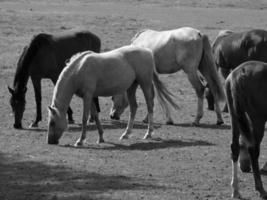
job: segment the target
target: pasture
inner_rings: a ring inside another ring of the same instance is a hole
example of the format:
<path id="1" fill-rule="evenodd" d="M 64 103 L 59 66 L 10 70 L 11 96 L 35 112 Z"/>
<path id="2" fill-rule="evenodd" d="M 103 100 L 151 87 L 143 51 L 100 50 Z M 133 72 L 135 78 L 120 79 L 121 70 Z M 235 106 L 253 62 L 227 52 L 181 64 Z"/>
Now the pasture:
<path id="1" fill-rule="evenodd" d="M 160 79 L 164 81 L 169 89 L 176 94 L 178 104 L 182 109 L 172 112 L 175 125 L 165 125 L 165 120 L 156 100 L 154 110 L 155 134 L 151 140 L 141 140 L 148 126 L 141 122 L 146 113 L 146 108 L 142 93 L 138 90 L 138 107 L 135 124 L 131 139 L 118 141 L 127 124 L 129 108 L 122 116 L 120 121 L 109 120 L 109 113 L 111 106 L 111 98 L 100 98 L 100 119 L 103 123 L 105 144 L 96 144 L 98 133 L 94 124 L 88 125 L 87 140 L 85 147 L 74 149 L 73 145 L 80 135 L 82 111 L 81 99 L 74 97 L 71 103 L 74 113 L 75 124 L 69 126 L 69 130 L 62 136 L 59 145 L 48 145 L 46 140 L 47 118 L 47 106 L 51 103 L 53 88 L 51 81 L 42 80 L 42 91 L 43 97 L 42 106 L 43 120 L 35 130 L 27 128 L 35 117 L 35 105 L 33 89 L 29 80 L 26 100 L 26 108 L 23 120 L 24 130 L 15 130 L 13 126 L 14 120 L 9 103 L 9 94 L 6 85 L 12 85 L 16 64 L 24 46 L 29 43 L 33 35 L 42 32 L 55 33 L 71 29 L 86 29 L 98 35 L 102 41 L 102 52 L 129 44 L 130 40 L 139 30 L 147 28 L 159 30 L 175 29 L 184 26 L 190 26 L 198 29 L 207 34 L 212 42 L 220 29 L 229 29 L 235 31 L 241 31 L 256 28 L 267 29 L 267 4 L 262 0 L 249 1 L 237 0 L 214 1 L 208 0 L 168 0 L 164 1 L 158 0 L 77 0 L 73 1 L 63 0 L 46 0 L 41 2 L 32 0 L 10 1 L 0 0 L 0 121 L 0 199 L 7 200 L 75 200 L 102 200 L 137 199 L 170 200 L 179 199 L 183 200 L 206 199 L 230 199 L 231 191 L 230 183 L 231 177 L 230 141 L 231 141 L 230 119 L 227 113 L 222 114 L 225 124 L 221 126 L 216 126 L 216 113 L 206 110 L 207 105 L 205 100 L 204 115 L 199 128 L 191 125 L 196 114 L 197 98 L 184 72 L 180 72 L 170 75 L 160 75 Z M 254 189 L 254 181 L 252 173 L 242 174 L 240 176 L 240 190 L 244 199 L 258 199 L 257 195 Z M 263 139 L 261 147 L 260 166 L 267 160 L 267 139 Z M 264 186 L 267 187 L 267 176 L 262 176 Z"/>

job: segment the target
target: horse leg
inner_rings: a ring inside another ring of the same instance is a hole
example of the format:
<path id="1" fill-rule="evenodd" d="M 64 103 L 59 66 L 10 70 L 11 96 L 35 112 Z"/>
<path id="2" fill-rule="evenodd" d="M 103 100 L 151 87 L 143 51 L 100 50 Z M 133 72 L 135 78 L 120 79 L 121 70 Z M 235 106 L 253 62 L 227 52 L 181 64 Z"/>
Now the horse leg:
<path id="1" fill-rule="evenodd" d="M 232 198 L 240 198 L 241 196 L 239 192 L 239 188 L 238 171 L 238 160 L 240 149 L 239 139 L 240 135 L 240 129 L 237 117 L 236 109 L 234 109 L 234 101 L 238 101 L 235 99 L 233 99 L 233 96 L 231 88 L 231 84 L 232 80 L 227 82 L 226 83 L 225 87 L 226 91 L 226 94 L 227 102 L 229 106 L 229 112 L 230 110 L 232 136 L 231 149 L 232 169 L 232 178 L 231 182 L 232 192 Z"/>
<path id="2" fill-rule="evenodd" d="M 217 118 L 217 123 L 215 124 L 220 125 L 224 124 L 224 121 L 223 120 L 221 111 L 218 100 L 215 98 L 215 111 Z"/>
<path id="3" fill-rule="evenodd" d="M 95 102 L 94 102 L 91 105 L 91 118 L 93 118 L 96 124 L 98 131 L 99 137 L 97 141 L 98 145 L 100 143 L 104 143 L 103 134 L 104 133 L 103 128 L 99 119 L 98 113 L 99 111 L 99 106 L 97 109 L 97 106 Z M 93 99 L 93 101 L 96 101 L 94 99 Z"/>
<path id="4" fill-rule="evenodd" d="M 129 135 L 130 134 L 133 127 L 133 124 L 136 113 L 137 108 L 136 95 L 136 90 L 138 85 L 135 81 L 127 91 L 127 95 L 130 107 L 130 114 L 128 122 L 127 127 L 123 134 L 121 135 L 120 140 L 124 139 L 128 139 Z"/>
<path id="5" fill-rule="evenodd" d="M 265 124 L 262 120 L 253 119 L 253 123 L 252 121 L 253 127 L 253 131 L 254 143 L 252 139 L 252 145 L 248 147 L 248 151 L 250 156 L 253 173 L 254 178 L 255 182 L 255 189 L 260 193 L 260 197 L 264 199 L 267 199 L 267 194 L 263 186 L 260 173 L 258 160 L 260 151 L 260 145 L 264 134 Z"/>
<path id="6" fill-rule="evenodd" d="M 231 146 L 232 170 L 232 179 L 231 183 L 232 191 L 232 198 L 240 198 L 241 196 L 239 192 L 239 188 L 238 169 L 238 160 L 240 149 L 239 141 L 240 131 L 238 123 L 236 119 L 234 118 L 231 119 L 232 127 L 232 141 Z"/>
<path id="7" fill-rule="evenodd" d="M 230 74 L 231 70 L 223 68 L 220 68 L 220 72 L 224 79 L 225 80 L 228 76 Z M 225 103 L 223 108 L 222 111 L 224 112 L 228 112 L 228 110 L 227 103 Z"/>
<path id="8" fill-rule="evenodd" d="M 93 100 L 94 103 L 91 105 L 95 105 L 96 112 L 100 112 L 100 109 L 98 97 L 94 97 Z M 95 120 L 93 116 L 92 117 L 92 113 L 89 120 L 89 122 L 94 122 Z"/>
<path id="9" fill-rule="evenodd" d="M 247 145 L 243 136 L 241 136 L 240 141 L 240 147 L 239 160 L 239 164 L 241 171 L 247 173 L 251 171 L 251 166 L 250 157 L 249 157 Z"/>
<path id="10" fill-rule="evenodd" d="M 73 112 L 70 106 L 69 106 L 67 111 L 68 119 L 68 123 L 70 124 L 74 124 L 75 122 L 73 118 Z"/>
<path id="11" fill-rule="evenodd" d="M 197 114 L 193 123 L 193 125 L 198 126 L 199 126 L 199 122 L 203 115 L 203 108 L 204 92 L 205 88 L 201 81 L 200 80 L 199 76 L 198 76 L 197 72 L 192 72 L 194 73 L 188 73 L 188 78 L 189 80 L 196 92 L 198 100 L 197 109 Z"/>
<path id="12" fill-rule="evenodd" d="M 89 115 L 92 99 L 92 96 L 88 94 L 85 94 L 83 98 L 83 108 L 82 125 L 82 132 L 80 137 L 76 142 L 75 144 L 76 148 L 78 146 L 82 146 L 84 143 L 85 137 L 86 139 L 86 133 L 87 123 Z"/>
<path id="13" fill-rule="evenodd" d="M 41 78 L 31 77 L 31 79 L 32 81 L 35 94 L 36 108 L 36 117 L 35 121 L 31 123 L 30 127 L 32 128 L 33 127 L 38 127 L 38 122 L 42 120 L 41 103 L 42 98 L 41 95 Z"/>
<path id="14" fill-rule="evenodd" d="M 142 90 L 144 95 L 147 106 L 148 114 L 148 128 L 146 133 L 143 139 L 146 139 L 151 138 L 154 130 L 153 123 L 153 113 L 154 99 L 153 95 L 151 93 L 152 90 L 148 87 L 147 86 L 143 86 L 141 85 Z M 151 88 L 154 89 L 152 84 L 151 83 Z"/>

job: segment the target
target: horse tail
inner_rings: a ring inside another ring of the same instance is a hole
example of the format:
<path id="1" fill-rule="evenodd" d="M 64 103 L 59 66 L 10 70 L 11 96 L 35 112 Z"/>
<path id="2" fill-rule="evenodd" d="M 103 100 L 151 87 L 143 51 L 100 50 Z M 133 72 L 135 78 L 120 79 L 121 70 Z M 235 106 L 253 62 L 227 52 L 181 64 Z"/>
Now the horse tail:
<path id="1" fill-rule="evenodd" d="M 212 93 L 219 101 L 223 101 L 225 100 L 225 96 L 222 84 L 219 77 L 218 72 L 217 73 L 215 62 L 212 53 L 212 51 L 208 36 L 206 35 L 202 35 L 203 47 L 202 57 L 200 62 L 199 69 L 207 81 Z"/>
<path id="2" fill-rule="evenodd" d="M 180 109 L 180 108 L 174 101 L 172 97 L 175 97 L 166 87 L 162 81 L 159 78 L 156 72 L 154 70 L 153 75 L 153 84 L 156 91 L 156 95 L 159 102 L 160 106 L 162 109 L 167 115 L 168 116 L 170 116 L 170 110 L 168 104 L 169 104 L 176 109 Z"/>
<path id="3" fill-rule="evenodd" d="M 251 136 L 252 131 L 250 127 L 251 127 L 251 120 L 248 114 L 245 112 L 244 105 L 248 105 L 246 103 L 246 97 L 245 97 L 239 84 L 234 79 L 232 74 L 230 74 L 227 78 L 225 84 L 226 97 L 227 103 L 231 117 L 232 129 L 238 129 L 233 131 L 234 132 L 232 133 L 237 135 L 233 135 L 233 142 L 237 144 L 239 141 L 240 132 L 239 129 L 243 132 L 248 140 L 246 141 L 251 141 L 252 137 Z M 234 159 L 237 160 L 237 158 Z"/>

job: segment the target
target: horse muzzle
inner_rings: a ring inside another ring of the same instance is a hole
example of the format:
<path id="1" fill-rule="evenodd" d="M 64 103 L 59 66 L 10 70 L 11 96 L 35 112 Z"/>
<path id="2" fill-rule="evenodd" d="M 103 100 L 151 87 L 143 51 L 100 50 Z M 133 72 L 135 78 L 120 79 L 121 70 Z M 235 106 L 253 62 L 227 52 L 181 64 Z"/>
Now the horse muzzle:
<path id="1" fill-rule="evenodd" d="M 48 139 L 48 144 L 52 145 L 56 145 L 60 142 L 57 140 L 53 140 L 49 139 L 51 140 Z"/>
<path id="2" fill-rule="evenodd" d="M 53 145 L 57 145 L 59 142 L 59 140 L 55 138 L 55 137 L 50 135 L 49 137 L 48 135 L 47 142 L 48 144 Z"/>

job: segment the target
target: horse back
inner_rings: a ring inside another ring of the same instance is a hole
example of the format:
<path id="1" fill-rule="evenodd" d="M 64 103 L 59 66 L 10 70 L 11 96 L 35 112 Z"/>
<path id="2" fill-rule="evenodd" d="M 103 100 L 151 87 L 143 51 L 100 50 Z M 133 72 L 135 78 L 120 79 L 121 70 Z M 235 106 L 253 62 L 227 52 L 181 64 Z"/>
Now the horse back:
<path id="1" fill-rule="evenodd" d="M 100 40 L 97 36 L 92 33 L 88 31 L 82 31 L 80 32 L 69 32 L 65 34 L 56 35 L 55 34 L 53 38 L 53 42 L 51 46 L 51 49 L 53 52 L 58 65 L 62 68 L 65 66 L 65 62 L 69 59 L 71 58 L 71 56 L 79 52 L 81 52 L 89 50 L 96 52 L 100 52 L 101 45 L 101 41 Z"/>
<path id="2" fill-rule="evenodd" d="M 151 51 L 147 49 L 133 46 L 128 46 L 103 53 L 95 53 L 88 55 L 83 59 L 83 63 L 78 69 L 78 74 L 81 87 L 87 88 L 86 90 L 90 90 L 94 92 L 94 96 L 109 96 L 121 93 L 127 90 L 131 86 L 134 81 L 138 79 L 146 80 L 152 80 L 152 77 L 154 69 L 154 65 L 153 56 Z"/>
<path id="3" fill-rule="evenodd" d="M 227 79 L 231 79 L 232 85 L 232 91 L 235 101 L 236 99 L 236 104 L 239 108 L 245 112 L 247 112 L 250 118 L 263 118 L 267 121 L 267 101 L 266 103 L 267 95 L 267 63 L 256 61 L 250 61 L 243 63 L 239 66 L 231 73 Z"/>
<path id="4" fill-rule="evenodd" d="M 201 35 L 199 31 L 195 29 L 187 27 L 178 29 L 165 31 L 161 31 L 147 30 L 141 33 L 133 40 L 132 44 L 138 46 L 145 47 L 151 49 L 154 55 L 155 62 L 156 68 L 158 73 L 166 74 L 173 73 L 178 71 L 188 64 L 188 58 L 192 58 L 191 54 L 197 49 L 200 50 L 199 54 L 202 54 Z M 198 64 L 200 57 L 197 61 Z"/>
<path id="5" fill-rule="evenodd" d="M 267 57 L 263 54 L 267 49 L 267 32 L 259 29 L 249 31 L 229 34 L 222 37 L 215 41 L 214 42 L 212 47 L 215 60 L 217 66 L 226 69 L 234 69 L 240 64 L 247 61 L 252 60 L 257 60 L 265 62 L 267 61 Z"/>

